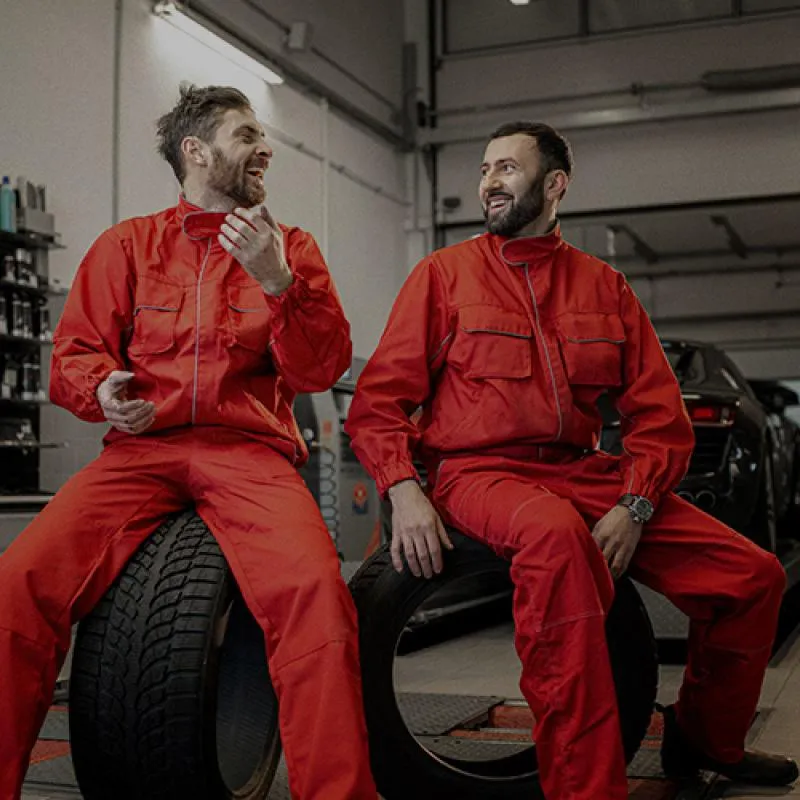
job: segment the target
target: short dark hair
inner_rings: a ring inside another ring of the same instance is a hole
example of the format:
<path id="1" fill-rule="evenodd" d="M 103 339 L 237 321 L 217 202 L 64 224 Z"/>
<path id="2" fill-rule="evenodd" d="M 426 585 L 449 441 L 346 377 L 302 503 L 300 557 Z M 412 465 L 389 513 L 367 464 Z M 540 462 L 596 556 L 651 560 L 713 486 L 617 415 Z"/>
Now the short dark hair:
<path id="1" fill-rule="evenodd" d="M 524 134 L 534 138 L 542 158 L 545 173 L 557 169 L 563 170 L 570 177 L 573 169 L 573 159 L 570 145 L 566 138 L 549 125 L 543 123 L 526 121 L 516 121 L 501 125 L 489 137 L 490 141 L 518 134 Z"/>
<path id="2" fill-rule="evenodd" d="M 173 109 L 159 118 L 157 122 L 157 140 L 159 153 L 171 166 L 178 181 L 182 184 L 185 177 L 185 169 L 181 152 L 181 143 L 186 136 L 195 136 L 209 143 L 213 140 L 225 112 L 232 109 L 251 109 L 250 100 L 240 91 L 232 87 L 222 86 L 197 87 L 191 84 L 181 84 L 179 101 Z"/>

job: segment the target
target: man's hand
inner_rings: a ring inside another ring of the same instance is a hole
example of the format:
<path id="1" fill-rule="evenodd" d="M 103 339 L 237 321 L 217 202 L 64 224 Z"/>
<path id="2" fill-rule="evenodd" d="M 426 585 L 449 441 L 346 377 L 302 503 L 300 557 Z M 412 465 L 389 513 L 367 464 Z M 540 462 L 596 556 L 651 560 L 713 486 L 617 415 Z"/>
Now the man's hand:
<path id="1" fill-rule="evenodd" d="M 155 404 L 139 399 L 127 400 L 127 384 L 134 377 L 133 373 L 115 370 L 97 387 L 96 396 L 107 421 L 116 429 L 124 433 L 135 434 L 141 433 L 151 425 L 155 418 Z"/>
<path id="2" fill-rule="evenodd" d="M 592 535 L 602 552 L 609 565 L 610 570 L 614 578 L 619 578 L 627 568 L 638 544 L 642 530 L 642 524 L 634 522 L 627 508 L 620 506 L 615 506 L 605 516 L 601 518 L 593 528 Z"/>
<path id="3" fill-rule="evenodd" d="M 392 532 L 391 553 L 393 565 L 400 574 L 403 570 L 403 563 L 401 553 L 404 553 L 411 572 L 417 577 L 424 575 L 427 579 L 443 570 L 441 544 L 452 550 L 453 546 L 438 515 L 416 481 L 406 480 L 390 488 L 388 493 L 392 504 Z"/>
<path id="4" fill-rule="evenodd" d="M 224 249 L 236 258 L 248 274 L 260 283 L 265 292 L 274 296 L 282 294 L 293 282 L 293 277 L 285 256 L 282 231 L 265 206 L 261 205 L 251 209 L 238 208 L 231 214 L 227 215 L 218 238 Z"/>

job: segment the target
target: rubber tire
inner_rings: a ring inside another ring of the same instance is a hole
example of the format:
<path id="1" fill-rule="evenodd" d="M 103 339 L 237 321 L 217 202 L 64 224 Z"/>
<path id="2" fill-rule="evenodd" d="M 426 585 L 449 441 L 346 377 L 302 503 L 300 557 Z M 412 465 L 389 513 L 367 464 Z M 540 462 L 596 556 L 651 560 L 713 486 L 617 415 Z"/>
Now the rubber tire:
<path id="1" fill-rule="evenodd" d="M 525 754 L 526 766 L 504 779 L 464 772 L 429 754 L 409 732 L 398 709 L 393 682 L 393 665 L 397 643 L 411 614 L 433 593 L 448 582 L 480 573 L 493 573 L 508 577 L 509 566 L 487 547 L 455 531 L 448 531 L 456 549 L 444 552 L 445 568 L 440 575 L 428 580 L 414 578 L 407 569 L 400 575 L 393 569 L 387 544 L 375 553 L 351 579 L 350 586 L 359 617 L 363 690 L 373 772 L 381 795 L 388 800 L 439 800 L 444 797 L 457 797 L 461 800 L 529 800 L 542 797 L 534 758 Z M 658 665 L 656 643 L 649 617 L 635 587 L 626 577 L 617 583 L 616 599 L 607 621 L 608 644 L 617 693 L 626 759 L 630 761 L 640 746 L 650 723 L 658 685 Z"/>
<path id="2" fill-rule="evenodd" d="M 263 634 L 242 600 L 219 546 L 202 520 L 190 511 L 165 522 L 140 548 L 98 606 L 79 626 L 71 671 L 69 708 L 72 757 L 78 784 L 86 800 L 254 800 L 267 797 L 280 757 L 276 699 L 267 670 Z"/>

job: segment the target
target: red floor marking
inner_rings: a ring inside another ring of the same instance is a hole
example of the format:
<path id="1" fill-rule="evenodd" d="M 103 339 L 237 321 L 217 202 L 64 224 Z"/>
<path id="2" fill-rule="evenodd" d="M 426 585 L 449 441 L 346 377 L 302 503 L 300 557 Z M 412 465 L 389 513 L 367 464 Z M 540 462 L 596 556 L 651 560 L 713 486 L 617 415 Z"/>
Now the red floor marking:
<path id="1" fill-rule="evenodd" d="M 458 738 L 485 741 L 494 741 L 531 742 L 531 736 L 530 731 L 524 732 L 499 731 L 491 729 L 481 730 L 453 729 L 447 736 Z"/>
<path id="2" fill-rule="evenodd" d="M 491 709 L 489 713 L 489 726 L 503 728 L 518 728 L 531 730 L 534 724 L 534 718 L 532 713 L 528 707 L 522 706 L 511 706 L 499 705 Z"/>
<path id="3" fill-rule="evenodd" d="M 33 750 L 30 761 L 31 764 L 36 764 L 68 755 L 70 751 L 69 743 L 64 741 L 50 741 L 38 740 Z"/>

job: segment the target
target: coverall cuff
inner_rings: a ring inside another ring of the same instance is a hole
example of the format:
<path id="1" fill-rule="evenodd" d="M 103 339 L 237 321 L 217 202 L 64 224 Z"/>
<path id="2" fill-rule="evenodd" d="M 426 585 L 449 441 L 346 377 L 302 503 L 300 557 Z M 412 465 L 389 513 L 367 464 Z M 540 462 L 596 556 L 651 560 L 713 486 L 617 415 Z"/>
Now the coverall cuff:
<path id="1" fill-rule="evenodd" d="M 646 498 L 652 505 L 654 509 L 657 509 L 662 498 L 662 493 L 656 489 L 654 483 L 650 481 L 642 481 L 640 480 L 626 483 L 632 488 L 626 489 L 625 494 L 630 494 Z"/>
<path id="2" fill-rule="evenodd" d="M 265 292 L 266 301 L 271 310 L 277 312 L 287 304 L 298 305 L 302 305 L 310 300 L 313 300 L 313 294 L 306 279 L 301 275 L 295 272 L 293 275 L 293 283 L 283 292 L 277 296 L 271 295 Z"/>
<path id="3" fill-rule="evenodd" d="M 105 416 L 97 397 L 97 389 L 114 370 L 125 369 L 114 363 L 97 365 L 85 377 L 82 400 L 83 408 L 79 410 L 78 416 L 85 421 L 92 422 L 105 422 Z"/>
<path id="4" fill-rule="evenodd" d="M 410 459 L 401 459 L 401 460 L 389 463 L 377 469 L 375 475 L 376 485 L 379 493 L 382 498 L 386 499 L 388 491 L 391 487 L 405 480 L 414 480 L 421 483 L 419 474 Z"/>

